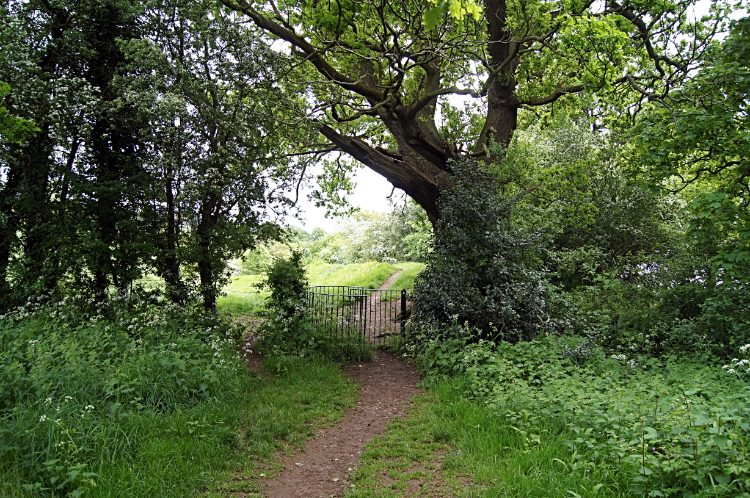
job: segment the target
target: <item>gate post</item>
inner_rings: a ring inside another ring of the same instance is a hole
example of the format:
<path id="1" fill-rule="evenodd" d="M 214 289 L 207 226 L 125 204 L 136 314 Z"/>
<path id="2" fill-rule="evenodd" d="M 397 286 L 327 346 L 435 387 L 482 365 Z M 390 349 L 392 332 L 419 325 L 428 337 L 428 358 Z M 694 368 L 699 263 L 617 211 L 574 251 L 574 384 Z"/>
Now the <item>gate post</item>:
<path id="1" fill-rule="evenodd" d="M 406 289 L 401 289 L 401 313 L 400 332 L 403 337 L 405 326 L 406 316 L 405 318 L 406 312 Z"/>

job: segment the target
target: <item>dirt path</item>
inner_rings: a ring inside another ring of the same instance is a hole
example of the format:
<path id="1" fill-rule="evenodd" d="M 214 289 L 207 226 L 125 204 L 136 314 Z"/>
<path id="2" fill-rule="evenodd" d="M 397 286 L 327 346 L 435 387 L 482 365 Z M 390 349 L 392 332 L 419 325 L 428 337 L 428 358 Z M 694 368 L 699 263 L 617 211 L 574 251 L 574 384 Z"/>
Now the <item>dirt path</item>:
<path id="1" fill-rule="evenodd" d="M 383 432 L 388 421 L 396 416 L 404 416 L 413 396 L 419 393 L 416 386 L 420 379 L 415 367 L 383 351 L 376 351 L 373 362 L 350 365 L 344 371 L 362 386 L 356 407 L 349 409 L 340 423 L 333 427 L 319 430 L 317 438 L 306 443 L 304 452 L 282 458 L 284 469 L 274 480 L 266 481 L 267 486 L 263 496 L 271 497 L 287 497 L 324 498 L 344 496 L 344 489 L 349 486 L 348 477 L 357 465 L 364 447 L 374 436 Z"/>
<path id="2" fill-rule="evenodd" d="M 390 276 L 378 289 L 379 290 L 385 290 L 389 289 L 389 288 L 403 272 L 403 270 L 400 270 Z"/>
<path id="3" fill-rule="evenodd" d="M 281 459 L 284 469 L 273 479 L 264 480 L 265 487 L 263 497 L 291 498 L 295 497 L 316 498 L 343 497 L 350 483 L 349 477 L 358 464 L 364 447 L 375 435 L 383 433 L 387 422 L 397 416 L 404 416 L 413 396 L 421 393 L 416 387 L 420 380 L 416 367 L 384 351 L 375 351 L 373 361 L 354 364 L 344 367 L 344 372 L 361 386 L 356 406 L 348 410 L 339 424 L 329 428 L 319 429 L 317 437 L 307 442 L 304 451 Z M 260 369 L 258 355 L 247 354 L 248 368 Z M 387 289 L 403 271 L 399 271 L 389 277 L 379 289 Z M 248 495 L 232 493 L 235 497 Z M 371 300 L 379 297 L 371 296 Z"/>

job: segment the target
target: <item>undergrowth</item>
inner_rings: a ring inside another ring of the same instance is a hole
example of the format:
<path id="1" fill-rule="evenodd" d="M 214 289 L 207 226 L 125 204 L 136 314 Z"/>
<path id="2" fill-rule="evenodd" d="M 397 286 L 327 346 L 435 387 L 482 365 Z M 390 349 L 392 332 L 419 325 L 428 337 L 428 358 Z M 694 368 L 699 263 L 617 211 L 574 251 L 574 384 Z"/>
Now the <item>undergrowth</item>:
<path id="1" fill-rule="evenodd" d="M 723 369 L 720 361 L 708 356 L 701 358 L 606 356 L 592 344 L 553 338 L 515 344 L 488 342 L 474 339 L 467 329 L 450 340 L 424 342 L 422 361 L 428 375 L 427 384 L 440 385 L 446 378 L 463 383 L 462 391 L 486 410 L 486 419 L 478 425 L 493 424 L 519 436 L 517 444 L 497 448 L 499 458 L 506 462 L 531 451 L 538 452 L 553 443 L 557 449 L 538 465 L 558 466 L 557 472 L 565 474 L 575 469 L 590 469 L 583 474 L 590 485 L 581 484 L 568 489 L 577 496 L 611 495 L 678 496 L 750 496 L 750 401 L 747 379 L 738 375 L 743 364 L 740 359 Z"/>
<path id="2" fill-rule="evenodd" d="M 269 377 L 249 373 L 236 348 L 240 331 L 219 321 L 215 317 L 196 315 L 192 310 L 115 302 L 99 307 L 92 302 L 62 303 L 40 307 L 30 305 L 0 319 L 0 497 L 136 496 L 185 497 L 225 482 L 236 468 L 251 468 L 280 448 L 298 447 L 301 441 L 311 436 L 312 422 L 337 419 L 352 402 L 356 390 L 333 363 L 281 356 L 266 361 Z"/>

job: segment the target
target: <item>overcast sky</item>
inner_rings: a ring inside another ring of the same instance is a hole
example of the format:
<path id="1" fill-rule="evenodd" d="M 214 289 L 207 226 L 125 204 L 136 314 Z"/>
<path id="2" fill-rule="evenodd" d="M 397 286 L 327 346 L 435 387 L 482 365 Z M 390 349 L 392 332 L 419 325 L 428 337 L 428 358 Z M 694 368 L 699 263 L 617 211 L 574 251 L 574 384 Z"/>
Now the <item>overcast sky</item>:
<path id="1" fill-rule="evenodd" d="M 389 212 L 391 208 L 387 197 L 392 193 L 392 186 L 386 179 L 368 168 L 364 167 L 357 170 L 355 179 L 356 185 L 355 190 L 349 198 L 350 204 L 364 210 L 378 212 Z M 337 228 L 338 218 L 325 218 L 325 209 L 317 207 L 307 200 L 308 190 L 301 194 L 301 205 L 304 212 L 304 221 L 289 219 L 290 224 L 301 227 L 309 233 L 316 227 L 321 227 L 328 233 L 335 232 Z M 397 189 L 393 199 L 399 198 L 404 193 Z"/>

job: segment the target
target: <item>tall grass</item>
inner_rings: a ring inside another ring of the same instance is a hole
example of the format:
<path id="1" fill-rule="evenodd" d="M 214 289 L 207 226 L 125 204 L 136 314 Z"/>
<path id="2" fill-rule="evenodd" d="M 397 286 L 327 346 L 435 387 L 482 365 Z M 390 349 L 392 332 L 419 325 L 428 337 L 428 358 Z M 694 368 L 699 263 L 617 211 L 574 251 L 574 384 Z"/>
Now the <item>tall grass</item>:
<path id="1" fill-rule="evenodd" d="M 351 403 L 354 390 L 334 366 L 298 359 L 275 359 L 268 367 L 275 375 L 268 378 L 249 374 L 236 349 L 236 331 L 209 317 L 196 316 L 178 308 L 155 308 L 87 313 L 65 305 L 20 312 L 0 319 L 0 496 L 23 497 L 91 496 L 184 497 L 223 481 L 228 471 L 247 463 L 247 455 L 268 459 L 273 450 L 287 444 L 296 445 L 311 434 L 311 421 L 338 416 Z"/>
<path id="2" fill-rule="evenodd" d="M 243 275 L 232 277 L 231 282 L 222 290 L 226 294 L 217 300 L 217 308 L 222 314 L 239 315 L 256 315 L 265 309 L 266 300 L 270 295 L 270 291 L 258 288 L 258 284 L 262 281 L 263 275 Z"/>

